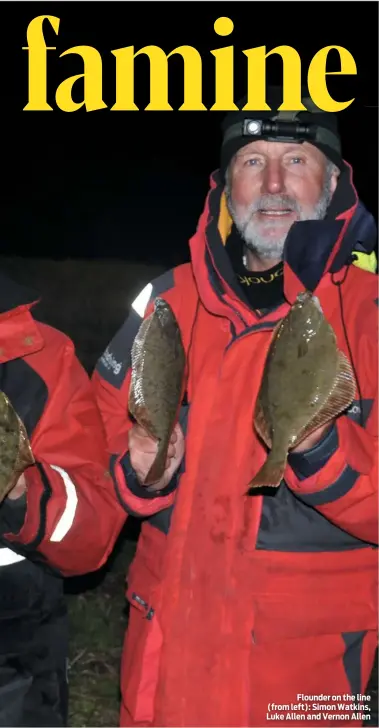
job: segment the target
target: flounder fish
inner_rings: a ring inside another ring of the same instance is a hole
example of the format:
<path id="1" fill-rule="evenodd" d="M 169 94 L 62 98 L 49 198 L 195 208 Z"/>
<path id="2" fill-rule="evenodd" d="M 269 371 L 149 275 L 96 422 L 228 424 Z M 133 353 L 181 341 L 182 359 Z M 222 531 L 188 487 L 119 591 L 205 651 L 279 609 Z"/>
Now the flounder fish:
<path id="1" fill-rule="evenodd" d="M 156 298 L 153 312 L 142 322 L 132 347 L 131 360 L 132 370 L 128 404 L 130 413 L 139 424 L 148 431 L 150 435 L 158 441 L 158 449 L 156 457 L 145 479 L 145 485 L 157 482 L 163 475 L 166 465 L 167 453 L 170 439 L 177 417 L 184 392 L 186 358 L 180 330 L 175 316 L 169 304 L 163 298 Z"/>
<path id="2" fill-rule="evenodd" d="M 356 385 L 352 367 L 345 354 L 338 349 L 335 333 L 323 314 L 319 301 L 308 291 L 299 294 L 288 313 L 276 327 L 268 352 L 262 381 L 256 404 L 254 419 L 255 429 L 270 450 L 266 461 L 250 483 L 247 494 L 251 495 L 256 488 L 264 486 L 278 487 L 282 480 L 286 466 L 289 451 L 297 446 L 313 432 L 335 418 L 351 405 L 355 395 Z"/>
<path id="3" fill-rule="evenodd" d="M 0 391 L 0 503 L 5 499 L 11 490 L 16 484 L 24 469 L 35 462 L 25 428 L 21 420 L 15 411 L 10 401 L 4 392 Z"/>

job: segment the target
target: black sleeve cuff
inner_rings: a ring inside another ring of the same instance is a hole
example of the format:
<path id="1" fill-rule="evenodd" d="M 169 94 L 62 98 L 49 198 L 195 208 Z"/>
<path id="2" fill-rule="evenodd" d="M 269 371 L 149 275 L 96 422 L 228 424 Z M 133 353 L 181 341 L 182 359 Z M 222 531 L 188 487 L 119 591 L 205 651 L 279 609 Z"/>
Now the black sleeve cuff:
<path id="1" fill-rule="evenodd" d="M 289 453 L 288 462 L 297 477 L 302 480 L 312 476 L 320 470 L 328 461 L 337 450 L 339 445 L 338 440 L 338 434 L 336 426 L 333 424 L 324 437 L 316 446 L 309 450 L 299 453 Z"/>
<path id="2" fill-rule="evenodd" d="M 139 482 L 136 474 L 131 464 L 129 454 L 128 452 L 120 461 L 126 480 L 127 486 L 131 493 L 139 498 L 146 499 L 151 499 L 159 497 L 164 497 L 170 494 L 177 488 L 178 482 L 178 473 L 175 474 L 168 485 L 162 490 L 153 492 L 148 490 L 147 486 L 141 486 Z"/>
<path id="3" fill-rule="evenodd" d="M 0 537 L 7 533 L 18 533 L 21 529 L 25 521 L 27 505 L 26 495 L 25 493 L 17 499 L 12 500 L 7 497 L 0 506 Z"/>

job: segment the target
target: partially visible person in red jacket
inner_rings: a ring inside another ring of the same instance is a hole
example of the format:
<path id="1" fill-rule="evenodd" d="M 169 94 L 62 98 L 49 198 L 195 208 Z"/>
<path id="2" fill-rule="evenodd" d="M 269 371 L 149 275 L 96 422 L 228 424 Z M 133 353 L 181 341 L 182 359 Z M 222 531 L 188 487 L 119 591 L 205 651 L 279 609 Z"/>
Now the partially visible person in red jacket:
<path id="1" fill-rule="evenodd" d="M 98 362 L 92 379 L 107 432 L 114 481 L 125 510 L 143 519 L 136 556 L 128 574 L 129 625 L 126 636 L 121 679 L 121 726 L 266 726 L 279 719 L 288 727 L 313 718 L 331 727 L 339 719 L 363 726 L 371 706 L 364 698 L 377 647 L 378 501 L 377 377 L 378 367 L 378 292 L 375 260 L 376 225 L 354 189 L 352 169 L 342 158 L 336 116 L 318 111 L 305 92 L 302 113 L 280 113 L 281 91 L 271 88 L 266 96 L 271 112 L 232 111 L 224 121 L 220 169 L 211 175 L 210 190 L 196 232 L 190 241 L 191 261 L 168 272 L 149 284 L 133 304 L 131 313 Z M 353 367 L 357 384 L 355 400 L 350 408 L 292 452 L 281 486 L 246 498 L 247 485 L 268 455 L 253 427 L 253 413 L 273 329 L 303 289 L 313 290 Z M 127 417 L 131 345 L 143 317 L 150 314 L 156 296 L 162 296 L 172 305 L 182 331 L 189 367 L 188 386 L 170 448 L 166 473 L 160 482 L 145 488 L 142 483 L 156 452 L 156 443 Z"/>
<path id="2" fill-rule="evenodd" d="M 73 344 L 64 334 L 36 320 L 33 315 L 37 295 L 2 275 L 0 281 L 0 390 L 6 394 L 25 427 L 35 462 L 23 472 L 14 488 L 0 505 L 0 726 L 11 728 L 23 726 L 65 726 L 68 722 L 67 660 L 68 654 L 68 623 L 62 577 L 83 574 L 97 569 L 104 564 L 125 521 L 126 514 L 116 498 L 110 474 L 103 426 L 89 378 L 76 357 Z"/>

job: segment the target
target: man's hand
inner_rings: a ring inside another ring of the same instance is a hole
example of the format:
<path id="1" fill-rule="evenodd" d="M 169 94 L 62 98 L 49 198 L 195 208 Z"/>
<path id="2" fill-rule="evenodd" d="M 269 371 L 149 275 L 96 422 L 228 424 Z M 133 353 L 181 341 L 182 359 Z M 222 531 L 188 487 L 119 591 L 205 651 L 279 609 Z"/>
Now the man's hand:
<path id="1" fill-rule="evenodd" d="M 151 438 L 145 429 L 136 424 L 129 430 L 129 452 L 131 464 L 136 473 L 141 485 L 144 485 L 144 480 L 155 458 L 158 447 L 158 442 Z M 158 491 L 166 487 L 179 467 L 184 454 L 185 444 L 184 436 L 181 428 L 178 423 L 174 429 L 169 445 L 166 463 L 166 469 L 161 479 L 153 485 L 147 486 L 150 491 Z"/>
<path id="2" fill-rule="evenodd" d="M 323 438 L 328 430 L 331 426 L 331 421 L 325 425 L 319 428 L 306 438 L 295 448 L 290 451 L 296 453 L 300 453 L 311 449 L 317 445 Z"/>
<path id="3" fill-rule="evenodd" d="M 9 493 L 7 497 L 11 500 L 15 500 L 22 496 L 26 491 L 27 488 L 24 474 L 22 474 L 19 478 L 16 484 Z"/>

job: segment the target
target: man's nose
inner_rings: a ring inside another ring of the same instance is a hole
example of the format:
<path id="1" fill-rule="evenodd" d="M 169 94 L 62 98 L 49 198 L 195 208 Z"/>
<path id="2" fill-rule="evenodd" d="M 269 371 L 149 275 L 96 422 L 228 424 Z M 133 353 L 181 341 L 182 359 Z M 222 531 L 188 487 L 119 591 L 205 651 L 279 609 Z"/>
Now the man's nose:
<path id="1" fill-rule="evenodd" d="M 279 161 L 273 160 L 269 160 L 264 171 L 262 187 L 262 193 L 276 194 L 285 192 L 285 185 L 284 172 Z"/>

